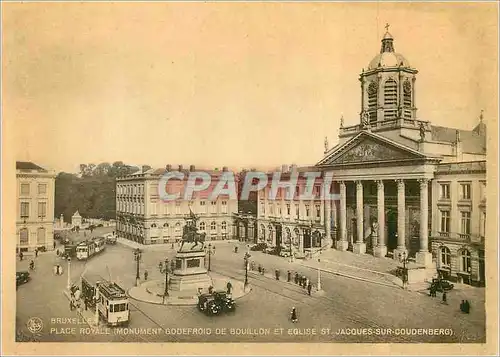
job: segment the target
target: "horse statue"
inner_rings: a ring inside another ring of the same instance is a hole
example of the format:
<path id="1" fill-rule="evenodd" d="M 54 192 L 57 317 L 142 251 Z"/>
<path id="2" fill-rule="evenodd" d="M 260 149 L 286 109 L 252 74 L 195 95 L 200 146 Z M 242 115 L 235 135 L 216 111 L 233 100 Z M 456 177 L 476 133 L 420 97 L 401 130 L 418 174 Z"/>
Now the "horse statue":
<path id="1" fill-rule="evenodd" d="M 194 249 L 200 242 L 203 250 L 206 236 L 206 232 L 198 233 L 197 224 L 198 219 L 194 213 L 190 210 L 190 218 L 187 219 L 187 224 L 183 228 L 182 243 L 180 249 L 181 250 L 186 242 L 189 243 L 194 243 L 190 249 Z"/>

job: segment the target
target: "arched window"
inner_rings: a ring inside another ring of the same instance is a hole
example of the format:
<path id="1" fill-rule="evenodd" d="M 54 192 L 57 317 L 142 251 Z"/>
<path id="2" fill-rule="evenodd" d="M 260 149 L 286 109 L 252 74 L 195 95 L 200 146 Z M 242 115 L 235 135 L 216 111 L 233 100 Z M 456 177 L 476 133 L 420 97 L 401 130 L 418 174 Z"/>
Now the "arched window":
<path id="1" fill-rule="evenodd" d="M 40 228 L 37 229 L 37 243 L 40 244 L 44 244 L 45 242 L 45 235 L 46 237 L 45 231 L 46 233 L 45 228 L 40 227 Z"/>
<path id="2" fill-rule="evenodd" d="M 227 229 L 227 222 L 225 221 L 224 220 L 221 224 L 221 228 L 224 233 Z"/>
<path id="3" fill-rule="evenodd" d="M 176 223 L 175 226 L 175 231 L 176 233 L 180 233 L 181 229 L 181 227 L 180 223 Z"/>
<path id="4" fill-rule="evenodd" d="M 461 272 L 471 273 L 470 272 L 471 268 L 471 256 L 470 252 L 466 249 L 463 249 L 460 253 L 460 268 Z"/>
<path id="5" fill-rule="evenodd" d="M 29 232 L 27 228 L 24 228 L 20 230 L 20 245 L 28 245 L 29 243 L 29 238 L 28 240 L 29 234 Z"/>
<path id="6" fill-rule="evenodd" d="M 411 98 L 412 94 L 412 87 L 410 81 L 406 80 L 403 84 L 403 103 L 405 107 L 410 107 L 412 106 L 412 102 Z"/>
<path id="7" fill-rule="evenodd" d="M 262 224 L 260 228 L 260 235 L 262 240 L 264 240 L 266 236 L 266 230 L 264 225 Z"/>
<path id="8" fill-rule="evenodd" d="M 154 222 L 152 225 L 151 223 L 151 228 L 157 228 L 157 226 Z"/>
<path id="9" fill-rule="evenodd" d="M 216 229 L 216 222 L 214 221 L 212 221 L 210 225 L 210 229 L 213 231 L 217 230 Z"/>
<path id="10" fill-rule="evenodd" d="M 205 222 L 200 222 L 199 227 L 200 231 L 205 231 L 206 227 Z"/>
<path id="11" fill-rule="evenodd" d="M 451 263 L 451 253 L 448 247 L 442 246 L 440 250 L 441 259 L 441 263 L 443 266 L 447 266 L 449 267 Z"/>
<path id="12" fill-rule="evenodd" d="M 169 228 L 169 224 L 168 223 L 164 223 L 163 227 L 165 228 Z"/>

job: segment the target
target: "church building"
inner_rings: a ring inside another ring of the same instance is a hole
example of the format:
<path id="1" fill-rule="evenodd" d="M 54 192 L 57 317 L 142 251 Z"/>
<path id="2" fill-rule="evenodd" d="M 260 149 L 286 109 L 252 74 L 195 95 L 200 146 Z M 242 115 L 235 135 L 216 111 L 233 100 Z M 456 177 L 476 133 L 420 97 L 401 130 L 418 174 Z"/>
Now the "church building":
<path id="1" fill-rule="evenodd" d="M 380 51 L 360 74 L 361 102 L 359 124 L 347 127 L 341 118 L 338 144 L 325 152 L 325 156 L 315 166 L 323 172 L 332 172 L 335 180 L 332 191 L 340 195 L 340 200 L 325 205 L 327 219 L 325 229 L 326 237 L 332 237 L 332 246 L 341 251 L 350 250 L 358 254 L 372 254 L 378 257 L 391 257 L 395 259 L 411 259 L 422 266 L 440 270 L 443 276 L 471 284 L 483 285 L 485 280 L 484 245 L 486 221 L 486 129 L 481 111 L 476 128 L 464 130 L 438 126 L 419 118 L 417 110 L 417 84 L 418 72 L 403 55 L 395 52 L 393 36 L 387 31 L 382 38 Z"/>

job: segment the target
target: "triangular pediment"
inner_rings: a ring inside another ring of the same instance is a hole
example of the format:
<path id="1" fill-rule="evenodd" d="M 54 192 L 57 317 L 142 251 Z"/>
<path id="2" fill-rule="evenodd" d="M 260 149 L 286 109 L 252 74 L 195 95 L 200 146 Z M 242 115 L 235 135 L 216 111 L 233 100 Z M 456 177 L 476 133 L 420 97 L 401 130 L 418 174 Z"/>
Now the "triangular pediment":
<path id="1" fill-rule="evenodd" d="M 324 166 L 350 164 L 359 164 L 377 162 L 399 161 L 425 159 L 426 155 L 382 136 L 367 132 L 362 132 L 345 143 L 337 147 L 327 154 L 317 165 Z"/>

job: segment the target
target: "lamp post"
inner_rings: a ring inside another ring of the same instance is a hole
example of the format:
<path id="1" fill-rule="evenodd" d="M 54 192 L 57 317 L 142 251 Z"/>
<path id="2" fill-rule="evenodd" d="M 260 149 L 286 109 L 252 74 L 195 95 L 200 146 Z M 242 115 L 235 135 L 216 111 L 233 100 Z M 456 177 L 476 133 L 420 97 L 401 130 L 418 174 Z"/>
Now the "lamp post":
<path id="1" fill-rule="evenodd" d="M 247 251 L 244 256 L 245 272 L 244 290 L 246 290 L 246 288 L 248 284 L 248 260 L 251 256 Z"/>
<path id="2" fill-rule="evenodd" d="M 134 251 L 134 255 L 136 263 L 136 286 L 139 286 L 140 278 L 140 270 L 139 272 L 140 266 L 140 262 L 142 254 L 141 250 L 138 248 Z"/>
<path id="3" fill-rule="evenodd" d="M 318 258 L 318 268 L 317 275 L 318 273 L 317 282 L 317 291 L 321 291 L 321 275 L 320 262 L 320 258 Z"/>
<path id="4" fill-rule="evenodd" d="M 407 275 L 407 253 L 405 252 L 399 254 L 400 261 L 402 261 L 403 265 L 403 271 L 402 278 L 403 288 L 405 288 L 407 283 L 408 278 Z"/>
<path id="5" fill-rule="evenodd" d="M 100 282 L 97 282 L 96 284 L 95 297 L 95 318 L 94 316 L 95 322 L 95 323 L 96 328 L 99 324 L 99 311 L 98 306 L 100 297 L 99 294 L 99 286 Z"/>
<path id="6" fill-rule="evenodd" d="M 168 289 L 168 280 L 169 264 L 169 260 L 167 259 L 165 259 L 165 263 L 164 265 L 163 272 L 161 268 L 160 271 L 160 272 L 165 274 L 165 288 L 163 298 L 163 302 L 165 305 L 165 298 L 169 296 Z"/>
<path id="7" fill-rule="evenodd" d="M 70 290 L 71 286 L 71 268 L 70 270 L 71 264 L 71 257 L 68 257 L 67 260 L 68 264 L 67 273 L 67 289 Z"/>
<path id="8" fill-rule="evenodd" d="M 208 248 L 206 250 L 206 254 L 208 254 L 208 271 L 211 271 L 211 255 L 215 253 L 214 250 L 215 247 L 212 247 L 211 243 L 209 243 Z"/>

